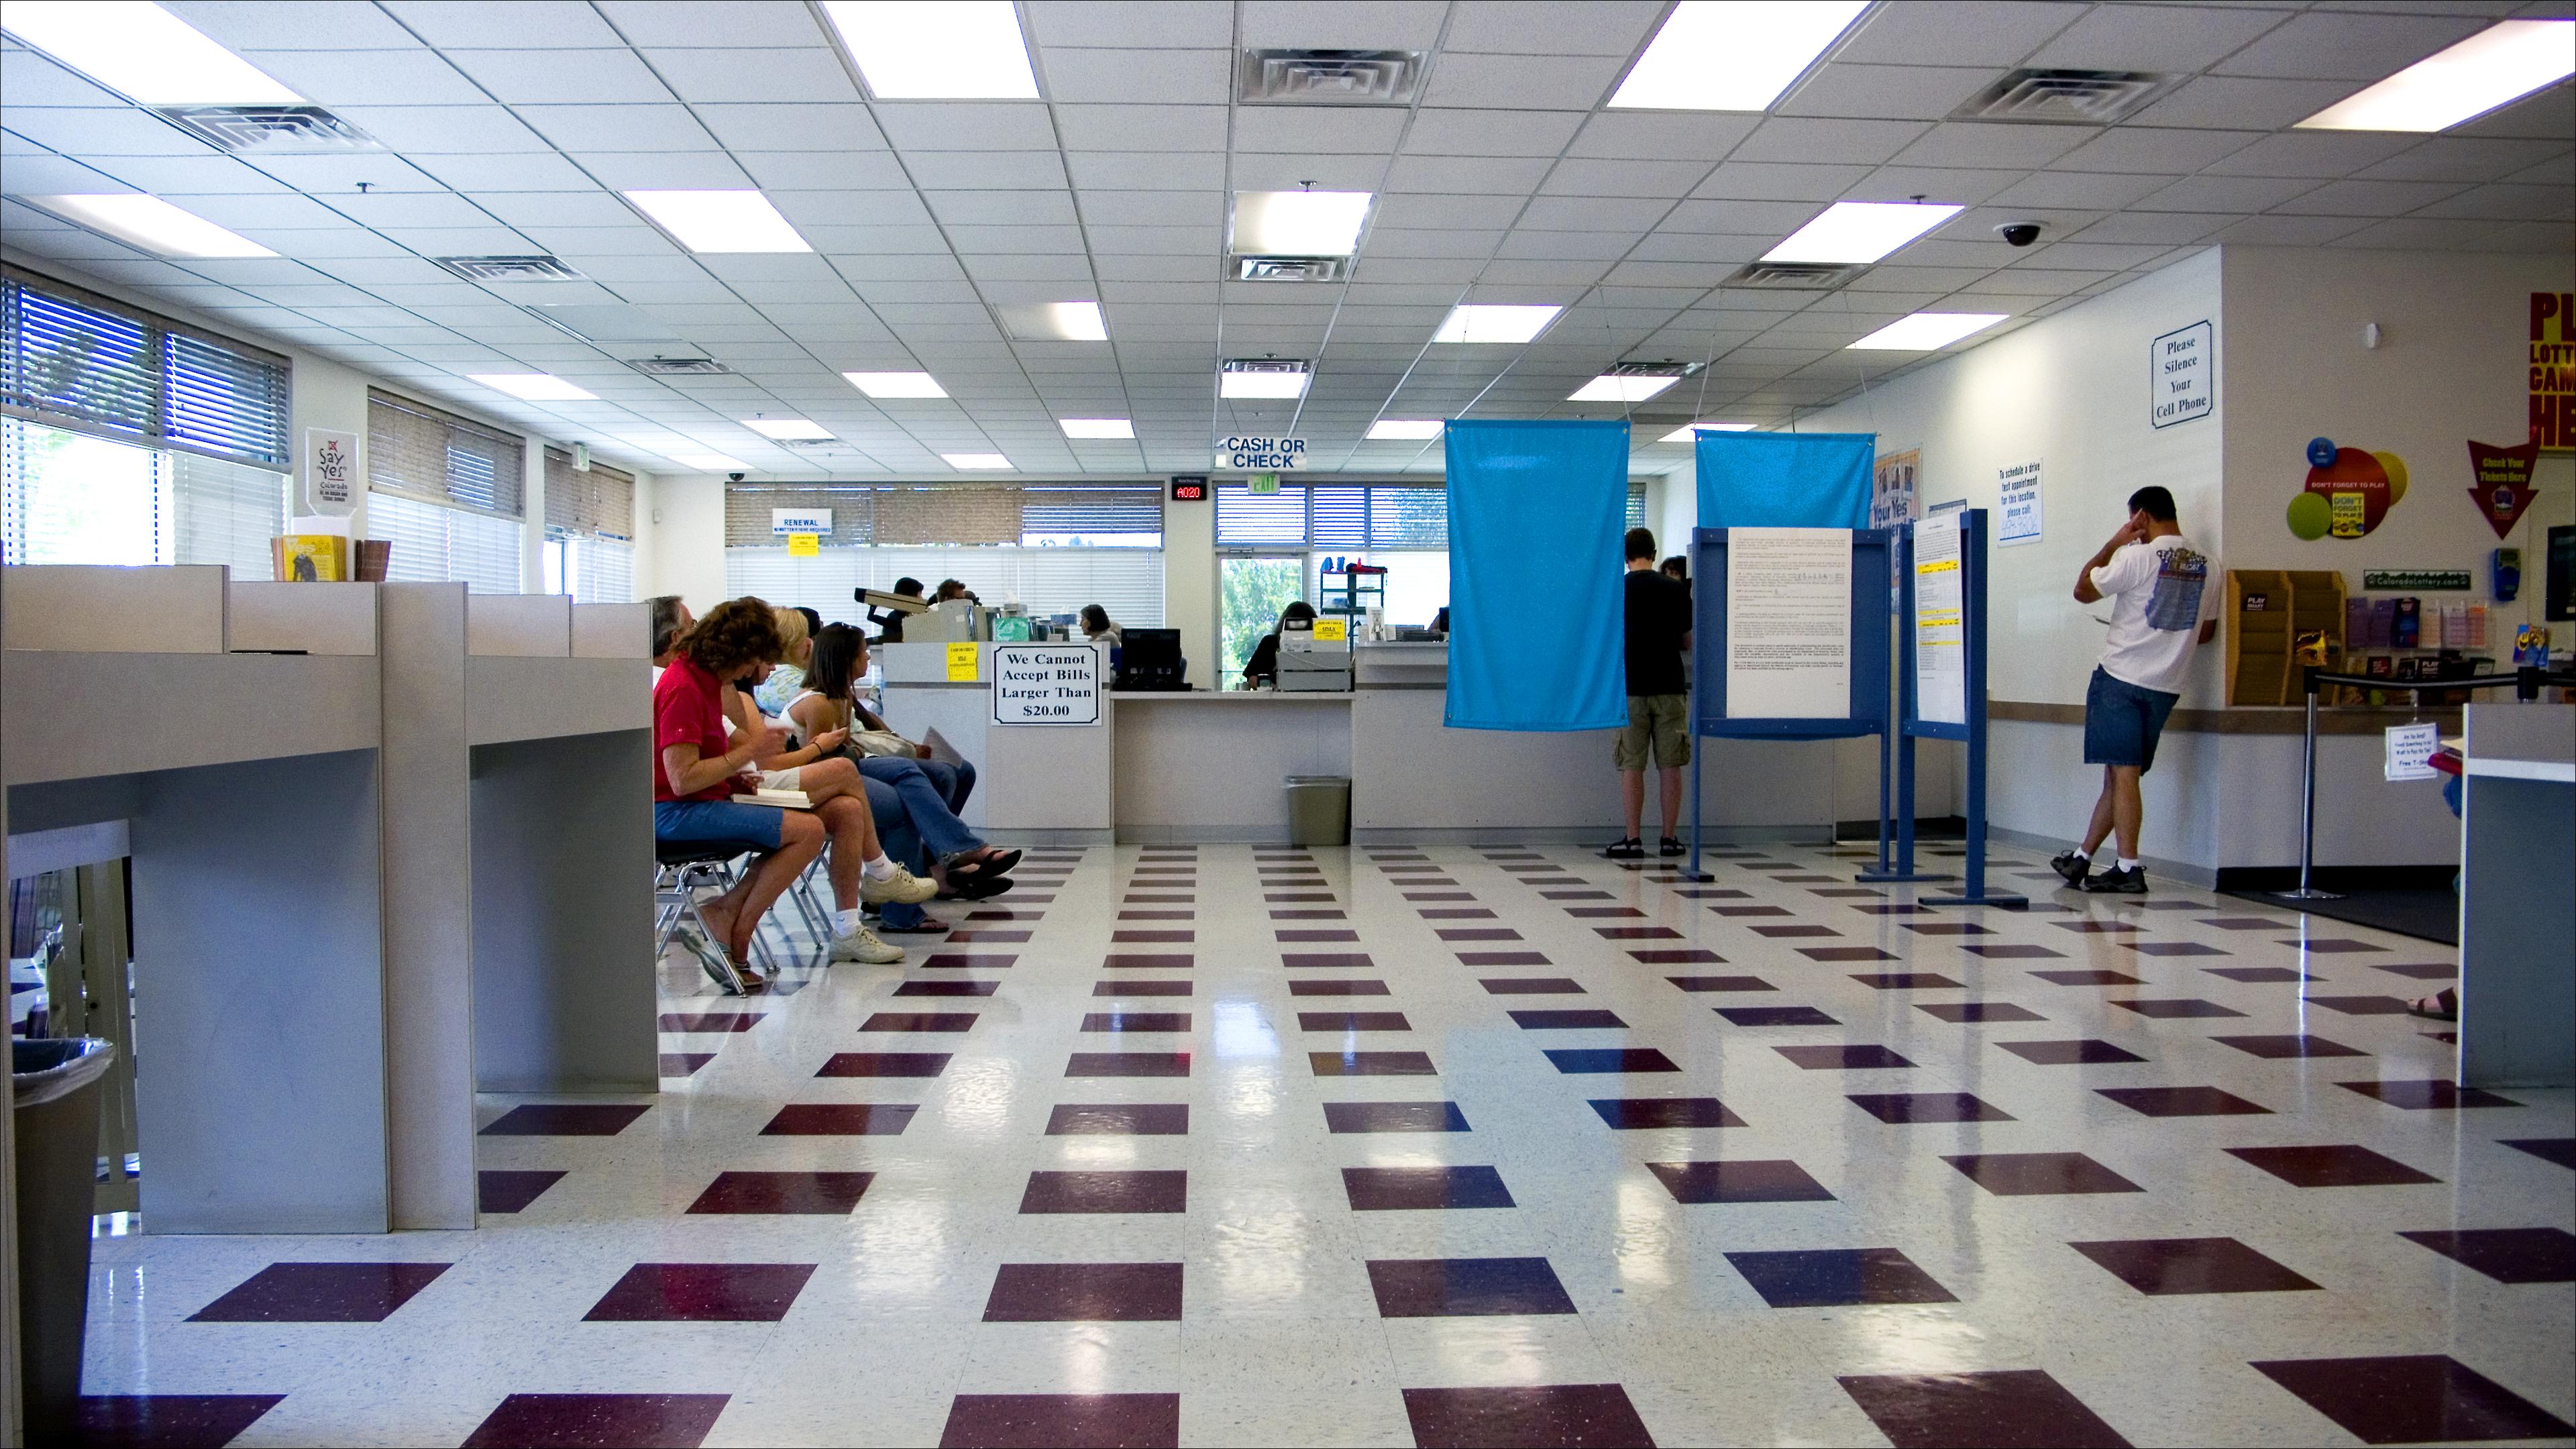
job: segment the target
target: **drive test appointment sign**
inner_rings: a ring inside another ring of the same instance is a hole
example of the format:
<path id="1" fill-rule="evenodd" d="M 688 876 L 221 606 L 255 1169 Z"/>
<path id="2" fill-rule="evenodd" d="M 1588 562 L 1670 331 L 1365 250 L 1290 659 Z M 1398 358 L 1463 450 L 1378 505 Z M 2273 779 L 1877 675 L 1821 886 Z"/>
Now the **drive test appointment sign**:
<path id="1" fill-rule="evenodd" d="M 1006 725 L 1097 725 L 1100 719 L 1100 648 L 1087 644 L 1057 645 L 996 645 L 992 654 L 993 722 Z"/>

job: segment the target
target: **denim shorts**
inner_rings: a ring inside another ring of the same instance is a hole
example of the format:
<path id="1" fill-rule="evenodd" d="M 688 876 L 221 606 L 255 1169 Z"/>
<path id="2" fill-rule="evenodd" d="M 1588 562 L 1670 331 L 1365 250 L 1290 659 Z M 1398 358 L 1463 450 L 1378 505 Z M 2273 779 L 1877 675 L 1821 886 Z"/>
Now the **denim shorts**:
<path id="1" fill-rule="evenodd" d="M 784 810 L 780 807 L 742 803 L 736 800 L 656 801 L 654 808 L 655 838 L 664 843 L 741 842 L 772 851 L 782 844 Z"/>
<path id="2" fill-rule="evenodd" d="M 2142 772 L 2151 769 L 2160 734 L 2179 695 L 2142 688 L 2114 678 L 2097 666 L 2088 685 L 2084 730 L 2084 763 L 2138 767 Z"/>

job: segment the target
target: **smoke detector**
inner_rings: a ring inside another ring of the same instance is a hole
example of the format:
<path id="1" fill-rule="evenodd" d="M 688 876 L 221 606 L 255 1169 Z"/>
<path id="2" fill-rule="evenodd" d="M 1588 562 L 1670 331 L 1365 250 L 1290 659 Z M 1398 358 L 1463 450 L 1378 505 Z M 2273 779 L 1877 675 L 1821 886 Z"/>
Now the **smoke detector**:
<path id="1" fill-rule="evenodd" d="M 384 149 L 378 141 L 329 111 L 310 105 L 214 105 L 154 107 L 155 113 L 195 137 L 226 152 L 251 155 L 377 151 Z"/>
<path id="2" fill-rule="evenodd" d="M 1273 49 L 1245 50 L 1239 66 L 1239 95 L 1244 103 L 1352 106 L 1403 106 L 1412 103 L 1426 68 L 1427 52 L 1402 50 Z"/>

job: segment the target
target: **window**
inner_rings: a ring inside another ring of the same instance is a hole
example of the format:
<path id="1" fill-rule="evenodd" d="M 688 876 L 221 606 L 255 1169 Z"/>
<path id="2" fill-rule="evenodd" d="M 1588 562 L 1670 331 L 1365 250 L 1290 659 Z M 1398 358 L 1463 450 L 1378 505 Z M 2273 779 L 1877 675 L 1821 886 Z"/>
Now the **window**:
<path id="1" fill-rule="evenodd" d="M 13 268 L 0 268 L 0 410 L 12 418 L 158 449 L 277 469 L 287 465 L 290 368 L 285 358 Z"/>
<path id="2" fill-rule="evenodd" d="M 368 531 L 372 537 L 393 542 L 386 573 L 389 581 L 420 582 L 463 580 L 472 592 L 520 593 L 525 444 L 517 435 L 390 394 L 370 390 L 368 414 Z"/>
<path id="3" fill-rule="evenodd" d="M 10 564 L 124 564 L 214 563 L 228 565 L 237 580 L 268 580 L 274 575 L 269 539 L 285 529 L 288 478 L 280 472 L 0 418 L 0 552 Z"/>
<path id="4" fill-rule="evenodd" d="M 515 520 L 417 501 L 402 495 L 374 491 L 368 504 L 368 530 L 371 537 L 392 541 L 386 579 L 395 582 L 429 582 L 461 580 L 477 593 L 517 593 L 521 591 L 521 525 Z"/>
<path id="5" fill-rule="evenodd" d="M 579 602 L 632 602 L 633 591 L 634 478 L 623 471 L 599 465 L 577 470 L 569 453 L 549 447 L 544 451 L 545 503 L 545 591 L 570 594 Z"/>

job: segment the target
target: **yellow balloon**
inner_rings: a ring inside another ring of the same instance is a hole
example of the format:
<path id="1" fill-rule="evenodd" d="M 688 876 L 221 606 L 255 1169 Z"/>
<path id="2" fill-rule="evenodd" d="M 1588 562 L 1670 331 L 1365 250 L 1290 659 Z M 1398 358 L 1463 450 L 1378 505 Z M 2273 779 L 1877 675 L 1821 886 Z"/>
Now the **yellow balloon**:
<path id="1" fill-rule="evenodd" d="M 2385 451 L 2375 451 L 2371 454 L 2381 465 L 2389 483 L 2388 504 L 2392 507 L 2401 501 L 2407 490 L 2409 480 L 2407 466 L 2397 454 Z"/>

